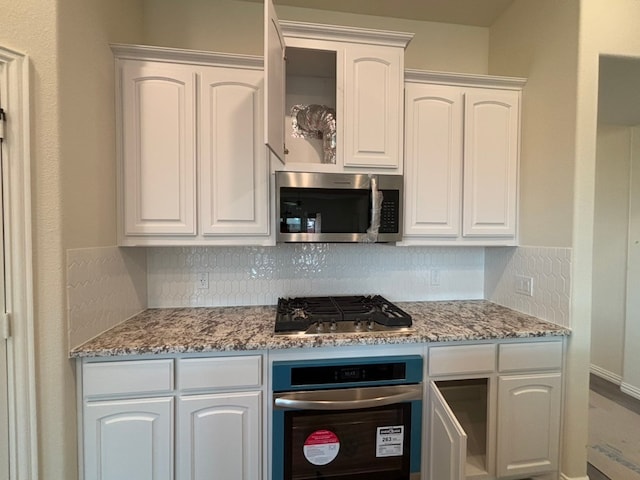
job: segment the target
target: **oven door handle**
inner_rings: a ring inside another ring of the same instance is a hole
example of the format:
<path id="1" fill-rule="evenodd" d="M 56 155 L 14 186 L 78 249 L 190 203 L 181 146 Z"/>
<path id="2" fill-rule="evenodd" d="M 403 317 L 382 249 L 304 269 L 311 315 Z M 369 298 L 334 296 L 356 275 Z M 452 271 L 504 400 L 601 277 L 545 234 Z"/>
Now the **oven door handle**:
<path id="1" fill-rule="evenodd" d="M 391 405 L 403 402 L 422 400 L 422 384 L 417 384 L 393 386 L 351 388 L 336 390 L 322 390 L 278 393 L 274 394 L 274 407 L 278 409 L 313 410 L 351 410 L 368 408 Z"/>

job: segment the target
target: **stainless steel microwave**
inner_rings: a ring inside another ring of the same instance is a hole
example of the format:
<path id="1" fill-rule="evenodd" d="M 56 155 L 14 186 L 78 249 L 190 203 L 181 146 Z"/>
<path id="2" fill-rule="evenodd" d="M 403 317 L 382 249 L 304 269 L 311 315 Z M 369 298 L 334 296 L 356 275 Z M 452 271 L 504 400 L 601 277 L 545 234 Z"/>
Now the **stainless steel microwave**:
<path id="1" fill-rule="evenodd" d="M 400 241 L 402 236 L 401 227 L 402 223 L 403 179 L 400 175 L 354 174 L 297 172 L 276 172 L 277 242 L 356 242 L 371 243 Z"/>

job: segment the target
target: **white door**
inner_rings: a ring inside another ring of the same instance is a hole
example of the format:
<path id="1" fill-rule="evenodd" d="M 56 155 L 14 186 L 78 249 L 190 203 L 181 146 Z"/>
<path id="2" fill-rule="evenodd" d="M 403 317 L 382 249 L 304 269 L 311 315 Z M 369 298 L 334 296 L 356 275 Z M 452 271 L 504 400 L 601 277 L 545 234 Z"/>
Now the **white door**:
<path id="1" fill-rule="evenodd" d="M 4 335 L 0 335 L 0 478 L 9 478 L 9 433 L 8 410 L 8 387 L 7 364 L 7 341 L 4 337 Z M 4 236 L 5 228 L 2 224 L 2 233 L 0 236 L 0 263 L 1 267 L 0 276 L 0 314 L 6 312 L 5 263 L 5 245 Z M 2 137 L 3 126 L 0 125 L 0 168 L 2 181 L 0 184 L 0 200 L 3 213 L 4 211 L 5 173 L 4 158 L 3 153 L 4 147 Z M 0 109 L 0 124 L 3 124 L 2 112 Z"/>
<path id="2" fill-rule="evenodd" d="M 263 71 L 232 68 L 211 67 L 202 70 L 200 85 L 200 124 L 199 133 L 200 155 L 199 162 L 201 231 L 203 235 L 267 235 L 269 231 L 269 167 L 266 156 L 266 149 L 262 141 Z"/>
<path id="3" fill-rule="evenodd" d="M 196 196 L 195 177 L 196 161 L 195 157 L 196 145 L 195 119 L 196 113 L 196 81 L 195 74 L 190 66 L 127 60 L 122 62 L 121 81 L 122 136 L 124 189 L 124 235 L 196 235 L 195 208 Z"/>
<path id="4" fill-rule="evenodd" d="M 466 468 L 467 435 L 439 390 L 435 382 L 431 381 L 429 385 L 429 432 L 427 464 L 428 474 L 428 480 L 464 480 Z"/>
<path id="5" fill-rule="evenodd" d="M 400 169 L 402 164 L 403 112 L 403 92 L 404 82 L 403 59 L 404 52 L 402 48 L 374 46 L 350 45 L 345 50 L 345 58 L 344 87 L 345 117 L 342 121 L 344 125 L 344 165 L 354 167 L 368 166 Z"/>
<path id="6" fill-rule="evenodd" d="M 177 471 L 177 478 L 193 480 L 261 480 L 262 463 L 261 448 L 262 441 L 261 424 L 261 391 L 189 396 L 181 397 L 178 404 Z"/>
<path id="7" fill-rule="evenodd" d="M 279 21 L 272 0 L 265 0 L 264 23 L 264 64 L 265 86 L 264 126 L 265 132 L 265 143 L 284 164 L 285 160 L 285 129 L 284 125 L 285 119 L 285 41 L 281 31 Z"/>
<path id="8" fill-rule="evenodd" d="M 173 398 L 160 398 L 91 402 L 86 405 L 84 415 L 84 430 L 85 480 L 122 480 L 126 479 L 145 480 L 173 480 Z"/>
<path id="9" fill-rule="evenodd" d="M 498 431 L 497 472 L 499 477 L 520 475 L 525 476 L 557 470 L 560 432 L 561 380 L 561 373 L 513 375 L 499 377 L 498 392 Z"/>
<path id="10" fill-rule="evenodd" d="M 471 236 L 514 237 L 516 233 L 517 193 L 517 175 L 519 152 L 519 92 L 476 89 L 469 89 L 465 95 L 464 152 L 464 167 L 463 236 Z"/>
<path id="11" fill-rule="evenodd" d="M 463 96 L 463 91 L 460 87 L 414 83 L 406 83 L 405 110 L 406 115 L 405 130 L 405 214 L 404 236 L 412 236 L 458 237 L 460 233 L 462 174 Z"/>

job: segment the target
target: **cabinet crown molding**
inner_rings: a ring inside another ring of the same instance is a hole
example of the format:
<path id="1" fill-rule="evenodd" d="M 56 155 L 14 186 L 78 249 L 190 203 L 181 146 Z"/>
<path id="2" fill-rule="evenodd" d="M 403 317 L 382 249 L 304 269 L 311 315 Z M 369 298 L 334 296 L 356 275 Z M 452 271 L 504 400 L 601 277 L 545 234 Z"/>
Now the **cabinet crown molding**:
<path id="1" fill-rule="evenodd" d="M 497 88 L 517 90 L 522 90 L 526 83 L 527 79 L 519 77 L 511 77 L 460 73 L 444 72 L 410 69 L 405 69 L 405 81 L 409 82 L 451 85 L 474 87 Z"/>
<path id="2" fill-rule="evenodd" d="M 346 26 L 330 25 L 280 20 L 280 25 L 284 36 L 291 38 L 311 38 L 320 40 L 380 45 L 405 48 L 414 36 L 414 33 L 389 31 Z"/>
<path id="3" fill-rule="evenodd" d="M 259 56 L 213 52 L 154 46 L 121 44 L 110 44 L 113 55 L 120 59 L 126 59 L 156 61 L 187 64 L 198 64 L 212 66 L 218 65 L 228 67 L 234 67 L 262 69 L 264 64 L 263 57 Z"/>

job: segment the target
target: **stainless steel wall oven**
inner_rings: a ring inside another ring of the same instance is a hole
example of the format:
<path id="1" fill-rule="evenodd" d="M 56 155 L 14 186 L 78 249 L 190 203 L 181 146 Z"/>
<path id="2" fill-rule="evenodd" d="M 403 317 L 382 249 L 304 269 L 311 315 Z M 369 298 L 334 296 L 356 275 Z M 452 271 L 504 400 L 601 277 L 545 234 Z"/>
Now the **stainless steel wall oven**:
<path id="1" fill-rule="evenodd" d="M 292 361 L 274 361 L 272 371 L 273 377 L 272 480 L 406 480 L 419 478 L 422 426 L 422 389 L 423 361 L 419 355 L 374 357 Z"/>

